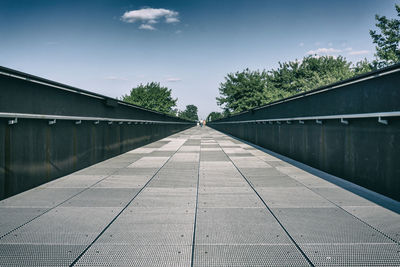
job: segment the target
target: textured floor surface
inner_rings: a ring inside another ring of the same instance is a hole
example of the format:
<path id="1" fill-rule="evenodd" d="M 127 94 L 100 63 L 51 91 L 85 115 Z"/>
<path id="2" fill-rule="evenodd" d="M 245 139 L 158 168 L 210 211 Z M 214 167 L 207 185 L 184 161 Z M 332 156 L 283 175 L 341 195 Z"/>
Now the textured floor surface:
<path id="1" fill-rule="evenodd" d="M 0 266 L 354 266 L 400 266 L 400 216 L 367 200 L 272 156 L 211 129 L 197 127 L 182 132 L 48 183 L 0 202 Z"/>

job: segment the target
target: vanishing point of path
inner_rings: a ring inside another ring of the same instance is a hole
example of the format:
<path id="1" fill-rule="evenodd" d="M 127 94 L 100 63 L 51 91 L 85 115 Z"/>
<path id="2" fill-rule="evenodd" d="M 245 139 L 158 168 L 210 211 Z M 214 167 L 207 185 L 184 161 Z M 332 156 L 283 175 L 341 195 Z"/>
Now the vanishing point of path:
<path id="1" fill-rule="evenodd" d="M 0 201 L 0 266 L 400 266 L 400 216 L 397 214 L 268 154 L 207 127 L 195 127 L 105 161 L 7 199 Z"/>

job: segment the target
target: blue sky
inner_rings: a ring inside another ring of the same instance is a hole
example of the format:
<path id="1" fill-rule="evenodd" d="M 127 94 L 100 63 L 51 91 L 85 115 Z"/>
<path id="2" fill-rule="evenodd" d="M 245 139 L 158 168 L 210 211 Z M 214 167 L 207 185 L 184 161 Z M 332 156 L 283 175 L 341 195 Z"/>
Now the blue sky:
<path id="1" fill-rule="evenodd" d="M 178 108 L 182 109 L 190 103 L 199 106 L 199 114 L 203 119 L 210 112 L 219 110 L 215 99 L 218 95 L 218 88 L 227 73 L 245 69 L 274 69 L 279 62 L 300 59 L 309 53 L 341 55 L 354 62 L 364 58 L 372 59 L 375 49 L 368 31 L 375 28 L 375 14 L 395 17 L 395 0 L 308 1 L 292 0 L 271 1 L 263 0 L 204 0 L 158 1 L 98 0 L 94 1 L 72 0 L 67 1 L 51 0 L 0 0 L 0 65 L 43 77 L 113 97 L 119 97 L 140 83 L 156 81 L 172 89 L 173 95 L 178 98 Z"/>

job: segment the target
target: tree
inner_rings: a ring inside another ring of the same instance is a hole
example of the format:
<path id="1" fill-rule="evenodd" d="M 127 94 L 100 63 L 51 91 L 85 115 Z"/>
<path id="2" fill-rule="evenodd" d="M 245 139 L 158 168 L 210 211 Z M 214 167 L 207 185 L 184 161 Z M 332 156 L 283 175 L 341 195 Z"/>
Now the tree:
<path id="1" fill-rule="evenodd" d="M 229 73 L 225 78 L 225 82 L 221 83 L 219 89 L 221 96 L 217 98 L 217 104 L 224 107 L 224 116 L 228 116 L 232 113 L 236 113 L 269 103 L 295 94 L 307 91 L 339 81 L 370 70 L 372 68 L 366 60 L 359 62 L 353 67 L 344 57 L 320 56 L 311 55 L 303 58 L 301 61 L 296 60 L 280 63 L 277 69 L 258 71 L 252 71 L 246 68 L 243 72 Z"/>
<path id="2" fill-rule="evenodd" d="M 355 75 L 351 67 L 351 62 L 347 62 L 345 58 L 341 56 L 336 57 L 328 56 L 311 56 L 304 57 L 302 61 L 291 61 L 284 63 L 279 63 L 279 67 L 270 71 L 269 74 L 268 92 L 272 94 L 271 98 L 274 100 L 314 89 L 342 80 L 347 79 Z"/>
<path id="3" fill-rule="evenodd" d="M 395 63 L 400 62 L 400 19 L 389 19 L 385 16 L 376 15 L 375 18 L 377 22 L 376 25 L 380 30 L 380 33 L 374 30 L 370 30 L 370 34 L 373 40 L 376 45 L 375 62 L 374 60 L 375 65 L 379 68 L 383 67 L 388 66 Z M 397 12 L 397 16 L 400 17 L 400 5 L 395 4 L 395 7 Z"/>
<path id="4" fill-rule="evenodd" d="M 371 63 L 365 58 L 365 59 L 356 63 L 353 67 L 354 74 L 357 75 L 372 71 L 373 70 L 375 69 L 374 65 Z"/>
<path id="5" fill-rule="evenodd" d="M 219 119 L 223 117 L 223 114 L 219 112 L 212 112 L 207 116 L 206 120 L 207 122 L 212 121 L 214 121 Z"/>
<path id="6" fill-rule="evenodd" d="M 187 105 L 185 110 L 180 112 L 179 113 L 179 117 L 185 119 L 195 121 L 199 120 L 198 119 L 198 108 L 194 105 Z"/>
<path id="7" fill-rule="evenodd" d="M 241 72 L 229 73 L 225 78 L 225 82 L 220 84 L 219 91 L 221 96 L 216 98 L 218 105 L 223 106 L 227 112 L 240 112 L 247 109 L 261 105 L 266 101 L 265 89 L 267 85 L 267 80 L 268 76 L 266 71 L 250 71 L 248 68 Z"/>
<path id="8" fill-rule="evenodd" d="M 178 98 L 174 99 L 171 94 L 171 89 L 164 87 L 160 86 L 160 83 L 152 82 L 145 85 L 141 84 L 137 88 L 132 88 L 129 95 L 123 95 L 122 100 L 145 108 L 164 113 L 173 114 L 174 112 L 173 107 L 176 106 L 177 99 Z"/>

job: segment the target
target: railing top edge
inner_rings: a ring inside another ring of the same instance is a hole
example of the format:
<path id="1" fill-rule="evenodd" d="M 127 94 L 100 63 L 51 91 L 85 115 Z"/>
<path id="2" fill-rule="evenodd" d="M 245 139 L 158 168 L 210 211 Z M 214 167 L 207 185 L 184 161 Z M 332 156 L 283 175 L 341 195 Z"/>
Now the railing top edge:
<path id="1" fill-rule="evenodd" d="M 353 119 L 366 118 L 389 117 L 396 117 L 400 116 L 400 111 L 394 111 L 390 112 L 382 112 L 370 113 L 348 114 L 333 115 L 319 116 L 310 116 L 283 118 L 266 119 L 250 120 L 237 121 L 213 122 L 208 122 L 211 124 L 216 124 L 239 123 L 250 123 L 265 122 L 288 121 L 312 120 L 320 120 L 343 119 Z"/>
<path id="2" fill-rule="evenodd" d="M 5 118 L 33 119 L 56 120 L 60 120 L 83 121 L 94 121 L 117 122 L 129 122 L 146 123 L 169 124 L 194 124 L 194 122 L 185 122 L 167 121 L 145 120 L 134 119 L 114 118 L 93 117 L 75 116 L 54 115 L 46 114 L 34 114 L 20 113 L 16 113 L 0 112 L 0 117 Z"/>

